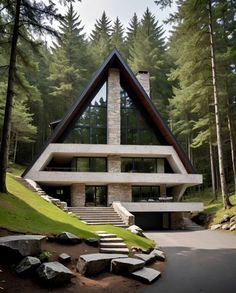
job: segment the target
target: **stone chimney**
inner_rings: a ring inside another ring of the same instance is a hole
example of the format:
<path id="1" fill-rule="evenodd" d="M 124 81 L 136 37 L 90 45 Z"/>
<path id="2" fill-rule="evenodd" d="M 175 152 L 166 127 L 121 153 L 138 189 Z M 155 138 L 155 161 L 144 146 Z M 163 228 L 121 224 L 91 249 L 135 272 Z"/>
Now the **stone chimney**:
<path id="1" fill-rule="evenodd" d="M 149 97 L 150 97 L 150 75 L 148 71 L 142 70 L 137 73 L 136 77 L 146 92 Z"/>

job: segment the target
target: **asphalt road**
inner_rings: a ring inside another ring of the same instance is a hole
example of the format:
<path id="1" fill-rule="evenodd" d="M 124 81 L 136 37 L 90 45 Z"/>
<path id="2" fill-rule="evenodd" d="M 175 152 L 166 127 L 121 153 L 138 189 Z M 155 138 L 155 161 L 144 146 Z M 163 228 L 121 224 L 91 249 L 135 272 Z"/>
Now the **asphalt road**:
<path id="1" fill-rule="evenodd" d="M 144 288 L 139 292 L 158 293 L 207 293 L 236 293 L 236 236 L 219 231 L 201 230 L 196 231 L 184 231 L 152 232 L 146 232 L 145 234 L 156 241 L 166 254 L 167 258 L 166 266 L 161 278 L 149 287 Z"/>

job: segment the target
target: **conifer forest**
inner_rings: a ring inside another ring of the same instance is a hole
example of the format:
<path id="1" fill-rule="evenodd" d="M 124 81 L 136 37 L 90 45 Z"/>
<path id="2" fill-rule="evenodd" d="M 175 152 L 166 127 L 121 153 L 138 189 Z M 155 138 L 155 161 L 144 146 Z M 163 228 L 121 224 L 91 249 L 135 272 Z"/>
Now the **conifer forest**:
<path id="1" fill-rule="evenodd" d="M 57 10 L 53 2 L 24 0 L 0 0 L 0 134 L 1 140 L 0 163 L 0 178 L 4 174 L 8 163 L 15 163 L 27 166 L 45 143 L 50 135 L 50 123 L 62 119 L 70 107 L 79 96 L 92 76 L 113 48 L 116 47 L 133 71 L 146 70 L 150 73 L 151 87 L 151 98 L 167 124 L 188 156 L 198 174 L 203 174 L 204 182 L 202 188 L 212 188 L 214 195 L 219 191 L 223 194 L 225 207 L 231 206 L 227 195 L 236 190 L 236 0 L 176 0 L 177 11 L 169 16 L 168 22 L 172 27 L 169 37 L 164 37 L 164 29 L 157 16 L 147 8 L 139 18 L 135 12 L 126 28 L 121 22 L 118 15 L 113 23 L 105 11 L 98 17 L 90 34 L 85 34 L 85 29 L 80 17 L 80 11 L 74 7 L 75 1 L 61 1 L 61 4 L 66 6 L 65 14 L 61 15 Z M 172 4 L 171 0 L 154 1 L 162 9 Z M 0 183 L 4 184 L 1 178 Z"/>

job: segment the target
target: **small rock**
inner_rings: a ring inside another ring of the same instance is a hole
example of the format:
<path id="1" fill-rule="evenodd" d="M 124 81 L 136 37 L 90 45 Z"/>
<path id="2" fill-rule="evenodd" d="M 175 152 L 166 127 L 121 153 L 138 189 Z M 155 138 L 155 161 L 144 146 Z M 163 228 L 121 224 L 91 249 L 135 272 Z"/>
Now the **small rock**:
<path id="1" fill-rule="evenodd" d="M 158 271 L 150 268 L 146 268 L 145 266 L 145 268 L 138 270 L 130 274 L 131 276 L 132 277 L 142 282 L 147 283 L 151 283 L 155 280 L 161 276 L 161 272 Z"/>
<path id="2" fill-rule="evenodd" d="M 135 225 L 133 225 L 129 226 L 126 230 L 134 230 L 132 229 L 139 231 L 139 232 L 143 232 L 143 231 L 139 226 Z"/>
<path id="3" fill-rule="evenodd" d="M 41 263 L 39 259 L 35 257 L 29 256 L 27 256 L 16 266 L 15 270 L 17 274 L 25 274 L 30 272 L 34 269 L 38 267 Z"/>
<path id="4" fill-rule="evenodd" d="M 89 238 L 85 240 L 85 243 L 90 246 L 97 247 L 99 246 L 99 241 L 100 243 L 99 239 L 95 238 Z"/>
<path id="5" fill-rule="evenodd" d="M 82 242 L 82 239 L 73 234 L 69 232 L 63 232 L 59 234 L 55 237 L 56 241 L 62 244 L 77 244 Z"/>
<path id="6" fill-rule="evenodd" d="M 47 263 L 41 264 L 37 271 L 36 271 L 39 278 L 43 283 L 51 285 L 58 285 L 69 282 L 74 275 L 69 269 L 60 263 L 58 262 L 49 262 Z"/>
<path id="7" fill-rule="evenodd" d="M 59 262 L 62 263 L 67 263 L 71 261 L 71 256 L 66 253 L 63 253 L 59 255 Z"/>
<path id="8" fill-rule="evenodd" d="M 229 230 L 230 228 L 230 226 L 227 222 L 225 225 L 224 223 L 221 227 L 222 230 Z"/>
<path id="9" fill-rule="evenodd" d="M 221 224 L 214 224 L 216 225 L 212 225 L 211 228 L 212 231 L 216 230 L 221 228 Z"/>
<path id="10" fill-rule="evenodd" d="M 144 261 L 133 258 L 127 257 L 128 258 L 113 259 L 111 262 L 111 271 L 112 273 L 124 275 L 135 271 L 144 267 L 145 263 Z"/>
<path id="11" fill-rule="evenodd" d="M 236 225 L 236 216 L 235 214 L 232 218 L 231 216 L 230 223 L 235 223 Z"/>
<path id="12" fill-rule="evenodd" d="M 166 259 L 164 252 L 160 250 L 156 249 L 154 249 L 150 254 L 155 256 L 156 260 L 164 262 Z"/>
<path id="13" fill-rule="evenodd" d="M 230 216 L 227 214 L 225 214 L 221 220 L 220 223 L 222 224 L 229 221 L 230 220 Z"/>
<path id="14" fill-rule="evenodd" d="M 235 224 L 231 226 L 229 230 L 232 231 L 236 230 L 236 224 Z"/>

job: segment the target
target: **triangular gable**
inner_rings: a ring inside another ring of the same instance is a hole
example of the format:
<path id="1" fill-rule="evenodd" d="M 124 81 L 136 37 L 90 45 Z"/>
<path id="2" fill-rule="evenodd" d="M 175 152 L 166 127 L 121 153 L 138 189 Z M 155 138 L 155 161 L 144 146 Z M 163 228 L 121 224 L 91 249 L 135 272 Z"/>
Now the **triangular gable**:
<path id="1" fill-rule="evenodd" d="M 72 106 L 64 117 L 55 129 L 52 135 L 47 142 L 43 149 L 38 155 L 32 163 L 24 172 L 21 176 L 25 176 L 42 153 L 50 143 L 56 143 L 59 141 L 65 130 L 76 117 L 79 110 L 80 109 L 86 106 L 86 102 L 90 97 L 102 83 L 106 77 L 109 68 L 117 67 L 120 71 L 121 80 L 121 84 L 125 82 L 126 86 L 126 90 L 134 93 L 139 102 L 142 106 L 147 111 L 152 122 L 166 140 L 167 144 L 172 145 L 178 154 L 188 173 L 195 173 L 192 165 L 180 146 L 169 128 L 162 118 L 159 112 L 156 108 L 154 104 L 145 91 L 139 82 L 134 74 L 124 60 L 120 54 L 117 49 L 114 48 L 103 63 L 96 72 L 80 96 Z"/>

